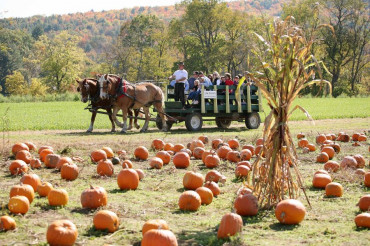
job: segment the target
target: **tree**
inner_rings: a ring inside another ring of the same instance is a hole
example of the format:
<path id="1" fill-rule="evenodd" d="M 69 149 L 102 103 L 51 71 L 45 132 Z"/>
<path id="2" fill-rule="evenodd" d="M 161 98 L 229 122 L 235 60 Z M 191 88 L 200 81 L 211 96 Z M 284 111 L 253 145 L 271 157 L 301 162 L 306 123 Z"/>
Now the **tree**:
<path id="1" fill-rule="evenodd" d="M 52 39 L 50 39 L 43 34 L 35 44 L 35 49 L 40 50 L 39 59 L 41 62 L 41 75 L 43 76 L 45 83 L 55 90 L 59 92 L 67 90 L 69 85 L 74 82 L 74 79 L 79 76 L 79 75 L 83 69 L 84 63 L 86 60 L 86 56 L 83 50 L 77 46 L 79 40 L 77 36 L 73 36 L 64 30 Z"/>
<path id="2" fill-rule="evenodd" d="M 5 85 L 9 94 L 12 95 L 23 95 L 27 94 L 27 85 L 22 74 L 18 71 L 14 71 L 14 73 L 10 75 L 7 75 L 6 78 Z"/>

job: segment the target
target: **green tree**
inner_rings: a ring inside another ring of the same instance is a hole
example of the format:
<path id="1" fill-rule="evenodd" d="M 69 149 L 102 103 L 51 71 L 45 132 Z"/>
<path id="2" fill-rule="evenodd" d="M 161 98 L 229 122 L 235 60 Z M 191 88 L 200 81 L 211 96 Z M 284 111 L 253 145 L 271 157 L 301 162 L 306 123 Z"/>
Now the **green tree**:
<path id="1" fill-rule="evenodd" d="M 28 88 L 23 75 L 18 71 L 14 71 L 14 73 L 10 75 L 7 75 L 6 78 L 5 85 L 9 94 L 12 95 L 23 95 L 28 94 Z"/>

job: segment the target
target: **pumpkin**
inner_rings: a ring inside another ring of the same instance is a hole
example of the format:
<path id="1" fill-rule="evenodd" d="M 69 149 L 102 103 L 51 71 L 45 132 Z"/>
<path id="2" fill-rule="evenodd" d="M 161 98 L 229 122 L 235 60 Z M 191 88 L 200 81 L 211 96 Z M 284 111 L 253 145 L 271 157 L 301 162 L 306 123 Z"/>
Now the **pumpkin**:
<path id="1" fill-rule="evenodd" d="M 141 169 L 135 169 L 135 170 L 137 173 L 139 177 L 139 180 L 142 180 L 145 176 L 144 171 Z"/>
<path id="2" fill-rule="evenodd" d="M 231 149 L 239 149 L 240 143 L 239 145 L 239 141 L 236 139 L 232 139 L 228 141 L 228 143 Z"/>
<path id="3" fill-rule="evenodd" d="M 26 174 L 21 178 L 20 182 L 24 184 L 28 184 L 28 185 L 32 186 L 33 190 L 36 192 L 38 185 L 42 184 L 41 183 L 41 181 L 38 175 L 33 173 L 31 174 Z"/>
<path id="4" fill-rule="evenodd" d="M 242 231 L 243 223 L 243 221 L 240 215 L 233 213 L 227 213 L 222 217 L 219 228 L 218 229 L 217 236 L 219 239 L 226 238 L 233 236 L 238 233 Z"/>
<path id="5" fill-rule="evenodd" d="M 78 166 L 77 165 L 72 163 L 73 164 L 68 163 L 66 164 L 64 164 L 61 169 L 61 178 L 69 181 L 73 181 L 73 180 L 77 179 L 79 172 Z"/>
<path id="6" fill-rule="evenodd" d="M 370 172 L 367 172 L 364 176 L 364 184 L 366 187 L 370 187 Z"/>
<path id="7" fill-rule="evenodd" d="M 336 182 L 332 182 L 328 184 L 327 184 L 325 188 L 326 196 L 329 197 L 341 197 L 343 194 L 343 189 L 342 185 Z"/>
<path id="8" fill-rule="evenodd" d="M 250 168 L 248 166 L 244 165 L 240 165 L 236 167 L 235 172 L 235 176 L 238 178 L 242 178 L 247 177 L 250 170 Z"/>
<path id="9" fill-rule="evenodd" d="M 187 211 L 196 211 L 201 205 L 201 199 L 198 193 L 194 191 L 190 190 L 182 193 L 180 196 L 178 203 L 180 210 Z"/>
<path id="10" fill-rule="evenodd" d="M 364 169 L 356 169 L 355 172 L 356 175 L 363 176 L 367 173 L 366 172 Z"/>
<path id="11" fill-rule="evenodd" d="M 327 171 L 332 172 L 336 172 L 338 171 L 340 167 L 339 163 L 338 163 L 335 161 L 329 161 L 324 164 L 324 169 Z"/>
<path id="12" fill-rule="evenodd" d="M 147 231 L 154 229 L 169 230 L 169 227 L 166 221 L 161 219 L 153 219 L 145 222 L 142 228 L 142 235 L 144 236 Z"/>
<path id="13" fill-rule="evenodd" d="M 325 147 L 320 151 L 323 152 L 324 152 L 328 154 L 330 160 L 331 159 L 334 157 L 335 153 L 334 149 L 333 148 L 328 146 L 329 147 Z"/>
<path id="14" fill-rule="evenodd" d="M 194 151 L 195 148 L 199 147 L 203 148 L 205 147 L 203 142 L 200 140 L 193 140 L 190 144 L 188 148 L 192 151 Z"/>
<path id="15" fill-rule="evenodd" d="M 150 159 L 149 164 L 151 168 L 157 169 L 161 169 L 163 166 L 163 162 L 161 158 L 158 157 L 154 157 Z"/>
<path id="16" fill-rule="evenodd" d="M 257 156 L 262 152 L 262 157 L 265 157 L 265 154 L 263 150 L 263 145 L 258 145 L 257 147 L 256 145 L 255 152 L 256 157 Z"/>
<path id="17" fill-rule="evenodd" d="M 221 162 L 219 157 L 217 157 L 219 156 L 214 154 L 210 154 L 206 156 L 205 159 L 204 163 L 207 168 L 213 168 L 217 167 L 220 163 Z"/>
<path id="18" fill-rule="evenodd" d="M 345 156 L 342 160 L 340 166 L 343 169 L 349 168 L 356 169 L 357 165 L 357 162 L 355 158 L 351 156 Z"/>
<path id="19" fill-rule="evenodd" d="M 323 152 L 319 154 L 316 158 L 316 162 L 323 163 L 325 163 L 329 161 L 329 155 L 325 152 Z"/>
<path id="20" fill-rule="evenodd" d="M 252 167 L 252 166 L 250 162 L 248 161 L 240 161 L 242 162 L 238 162 L 237 166 L 241 166 L 242 165 L 247 166 L 250 170 Z"/>
<path id="21" fill-rule="evenodd" d="M 192 151 L 191 150 L 186 148 L 187 149 L 182 149 L 178 152 L 184 152 L 188 154 L 190 156 L 192 156 Z"/>
<path id="22" fill-rule="evenodd" d="M 92 162 L 99 162 L 100 160 L 107 159 L 107 155 L 105 151 L 100 149 L 98 150 L 96 150 L 92 151 L 90 155 Z"/>
<path id="23" fill-rule="evenodd" d="M 85 189 L 81 194 L 80 198 L 81 204 L 83 208 L 95 209 L 107 205 L 107 194 L 106 190 L 102 187 L 98 186 L 94 186 L 90 185 L 90 188 Z"/>
<path id="24" fill-rule="evenodd" d="M 39 155 L 40 160 L 45 163 L 45 160 L 47 155 L 52 154 L 54 153 L 52 149 L 45 149 L 41 151 Z M 54 165 L 53 169 L 55 167 Z"/>
<path id="25" fill-rule="evenodd" d="M 338 143 L 334 143 L 332 145 L 331 143 L 331 147 L 336 151 L 334 152 L 339 153 L 341 149 L 340 145 Z"/>
<path id="26" fill-rule="evenodd" d="M 352 140 L 354 141 L 358 141 L 358 137 L 360 136 L 360 133 L 354 133 L 352 136 Z"/>
<path id="27" fill-rule="evenodd" d="M 141 246 L 156 246 L 154 245 L 163 246 L 176 246 L 178 245 L 176 237 L 172 232 L 168 230 L 158 229 L 151 229 L 145 233 L 141 242 Z"/>
<path id="28" fill-rule="evenodd" d="M 139 176 L 137 172 L 135 170 L 131 169 L 124 169 L 120 171 L 117 177 L 117 183 L 120 189 L 123 190 L 136 190 L 139 184 Z"/>
<path id="29" fill-rule="evenodd" d="M 255 149 L 253 145 L 246 145 L 242 147 L 243 151 L 244 149 L 248 149 L 251 153 L 251 156 L 254 156 L 255 152 Z"/>
<path id="30" fill-rule="evenodd" d="M 362 213 L 357 215 L 355 218 L 355 223 L 357 227 L 359 227 L 370 228 L 370 213 L 366 212 L 367 213 Z"/>
<path id="31" fill-rule="evenodd" d="M 326 141 L 327 140 L 326 136 L 323 134 L 319 134 L 321 135 L 316 136 L 316 143 L 319 144 L 323 144 L 325 140 Z"/>
<path id="32" fill-rule="evenodd" d="M 10 194 L 10 198 L 16 196 L 26 196 L 29 201 L 29 203 L 33 203 L 31 202 L 33 201 L 35 196 L 33 187 L 31 185 L 25 184 L 21 184 L 19 185 L 15 185 L 11 187 Z"/>
<path id="33" fill-rule="evenodd" d="M 32 156 L 30 152 L 26 150 L 21 150 L 16 153 L 15 158 L 17 160 L 22 160 L 26 163 L 29 164 L 31 162 L 32 158 Z"/>
<path id="34" fill-rule="evenodd" d="M 329 173 L 325 170 L 324 170 L 320 169 L 322 170 L 317 170 L 314 174 L 314 175 L 319 174 L 324 174 L 329 175 Z"/>
<path id="35" fill-rule="evenodd" d="M 167 165 L 170 161 L 171 159 L 171 155 L 166 151 L 159 151 L 156 155 L 156 157 L 160 158 L 161 160 L 162 158 L 163 164 L 163 165 Z"/>
<path id="36" fill-rule="evenodd" d="M 202 160 L 203 164 L 205 164 L 205 160 L 208 155 L 214 154 L 216 153 L 212 150 L 205 150 L 202 155 Z"/>
<path id="37" fill-rule="evenodd" d="M 198 139 L 199 140 L 203 142 L 203 144 L 208 144 L 209 140 L 210 139 L 206 136 L 199 136 Z"/>
<path id="38" fill-rule="evenodd" d="M 38 169 L 42 167 L 41 162 L 39 159 L 35 158 L 33 158 L 32 160 L 31 158 L 30 165 L 32 169 Z"/>
<path id="39" fill-rule="evenodd" d="M 53 150 L 53 147 L 51 146 L 41 146 L 38 150 L 38 154 L 40 154 L 44 149 L 48 149 Z"/>
<path id="40" fill-rule="evenodd" d="M 187 153 L 181 152 L 179 152 L 175 154 L 173 158 L 173 162 L 176 168 L 187 168 L 190 164 L 190 157 Z"/>
<path id="41" fill-rule="evenodd" d="M 239 188 L 237 192 L 237 196 L 242 195 L 249 194 L 253 194 L 253 191 L 249 188 L 244 186 L 240 188 Z"/>
<path id="42" fill-rule="evenodd" d="M 207 181 L 204 185 L 204 187 L 209 188 L 212 192 L 214 197 L 217 197 L 220 193 L 220 189 L 217 183 L 213 181 Z"/>
<path id="43" fill-rule="evenodd" d="M 13 160 L 9 166 L 9 170 L 12 175 L 16 175 L 23 174 L 28 172 L 28 167 L 26 163 L 24 161 L 20 160 Z"/>
<path id="44" fill-rule="evenodd" d="M 249 161 L 251 159 L 252 155 L 251 151 L 248 149 L 244 149 L 240 151 L 240 158 L 243 162 L 244 160 Z"/>
<path id="45" fill-rule="evenodd" d="M 46 155 L 46 157 L 44 159 L 44 163 L 47 168 L 57 168 L 57 164 L 58 164 L 61 158 L 61 156 L 57 154 L 49 153 L 51 154 Z M 44 151 L 50 151 L 49 149 L 45 149 Z M 61 166 L 58 168 L 60 171 Z M 44 153 L 43 151 L 42 153 Z"/>
<path id="46" fill-rule="evenodd" d="M 215 170 L 212 170 L 208 172 L 205 177 L 205 181 L 213 181 L 217 183 L 222 177 L 221 173 L 220 172 Z"/>
<path id="47" fill-rule="evenodd" d="M 106 152 L 107 158 L 109 158 L 109 159 L 114 157 L 114 153 L 112 149 L 109 147 L 103 147 L 102 150 Z"/>
<path id="48" fill-rule="evenodd" d="M 302 148 L 306 147 L 309 143 L 309 141 L 305 138 L 303 138 L 299 140 L 298 143 L 298 147 Z"/>
<path id="49" fill-rule="evenodd" d="M 185 189 L 194 190 L 195 190 L 199 187 L 203 186 L 204 180 L 203 176 L 202 174 L 191 171 L 187 171 L 189 172 L 186 172 L 183 178 L 183 185 Z"/>
<path id="50" fill-rule="evenodd" d="M 140 146 L 136 148 L 134 152 L 134 155 L 137 159 L 142 160 L 147 160 L 149 156 L 149 152 L 146 147 L 142 146 Z"/>
<path id="51" fill-rule="evenodd" d="M 1 216 L 0 219 L 0 231 L 4 231 L 13 230 L 16 228 L 16 223 L 14 219 L 9 216 Z"/>
<path id="52" fill-rule="evenodd" d="M 352 142 L 352 146 L 357 147 L 357 146 L 361 146 L 362 145 L 358 142 L 354 142 L 353 144 Z"/>
<path id="53" fill-rule="evenodd" d="M 229 151 L 227 154 L 226 159 L 231 162 L 239 162 L 241 160 L 240 153 L 237 151 Z"/>
<path id="54" fill-rule="evenodd" d="M 314 188 L 323 188 L 323 190 L 326 186 L 328 184 L 332 182 L 330 175 L 324 174 L 317 174 L 315 175 L 314 175 L 312 183 Z"/>
<path id="55" fill-rule="evenodd" d="M 68 163 L 72 164 L 73 162 L 73 160 L 69 157 L 61 157 L 57 163 L 56 165 L 56 169 L 60 170 L 63 165 L 67 163 Z"/>
<path id="56" fill-rule="evenodd" d="M 356 155 L 355 156 L 354 154 L 353 159 L 354 157 L 357 162 L 357 168 L 361 168 L 365 167 L 365 163 L 366 163 L 365 159 L 362 155 L 358 154 Z"/>
<path id="57" fill-rule="evenodd" d="M 363 135 L 361 135 L 358 137 L 358 141 L 361 142 L 366 142 L 367 140 L 367 136 Z"/>
<path id="58" fill-rule="evenodd" d="M 212 148 L 216 150 L 220 147 L 219 146 L 223 143 L 223 140 L 221 139 L 215 139 L 213 140 L 212 141 Z"/>
<path id="59" fill-rule="evenodd" d="M 133 165 L 131 161 L 129 160 L 124 160 L 122 163 L 122 168 L 133 168 Z"/>
<path id="60" fill-rule="evenodd" d="M 108 159 L 103 159 L 99 161 L 97 165 L 97 174 L 101 176 L 107 176 L 109 177 L 113 175 L 114 171 L 114 167 L 112 162 Z"/>
<path id="61" fill-rule="evenodd" d="M 259 145 L 263 145 L 264 141 L 264 139 L 262 138 L 258 138 L 256 141 L 255 145 L 258 146 Z"/>
<path id="62" fill-rule="evenodd" d="M 107 230 L 112 233 L 119 229 L 119 220 L 118 216 L 114 212 L 107 210 L 100 210 L 95 214 L 93 218 L 93 222 L 95 229 L 100 230 Z"/>
<path id="63" fill-rule="evenodd" d="M 198 187 L 195 191 L 198 193 L 201 199 L 201 203 L 203 206 L 203 204 L 207 205 L 211 203 L 213 199 L 213 194 L 211 190 L 209 188 L 205 187 Z"/>
<path id="64" fill-rule="evenodd" d="M 119 157 L 113 157 L 111 160 L 113 165 L 115 165 L 120 164 L 120 160 Z"/>
<path id="65" fill-rule="evenodd" d="M 283 224 L 294 225 L 298 224 L 303 220 L 305 216 L 306 210 L 304 206 L 300 201 L 293 199 L 287 199 L 278 203 L 275 210 L 275 215 L 279 222 Z"/>
<path id="66" fill-rule="evenodd" d="M 127 152 L 124 150 L 118 150 L 117 153 L 118 157 L 122 159 L 126 159 L 127 157 Z"/>
<path id="67" fill-rule="evenodd" d="M 370 208 L 370 193 L 369 195 L 365 195 L 361 197 L 358 203 L 359 209 L 362 211 L 368 211 Z"/>
<path id="68" fill-rule="evenodd" d="M 350 138 L 348 134 L 342 134 L 338 136 L 337 141 L 345 142 L 349 142 L 350 140 Z"/>
<path id="69" fill-rule="evenodd" d="M 243 194 L 245 195 L 240 195 L 235 199 L 234 204 L 234 208 L 236 213 L 242 216 L 255 216 L 258 212 L 258 202 L 256 197 L 252 194 Z"/>
<path id="70" fill-rule="evenodd" d="M 16 196 L 14 196 L 9 199 L 8 206 L 9 211 L 14 214 L 25 214 L 27 213 L 29 209 L 30 203 L 27 197 L 18 195 Z"/>
<path id="71" fill-rule="evenodd" d="M 40 197 L 47 197 L 49 193 L 53 188 L 52 184 L 48 182 L 43 182 L 37 187 L 37 191 Z"/>
<path id="72" fill-rule="evenodd" d="M 12 151 L 13 155 L 16 155 L 18 151 L 24 150 L 29 151 L 29 147 L 24 143 L 17 143 L 12 146 Z"/>
<path id="73" fill-rule="evenodd" d="M 67 204 L 69 200 L 69 197 L 67 191 L 64 189 L 52 189 L 47 196 L 48 200 L 50 206 L 63 206 Z"/>
<path id="74" fill-rule="evenodd" d="M 172 149 L 175 153 L 176 153 L 186 148 L 185 147 L 183 144 L 175 144 Z"/>
<path id="75" fill-rule="evenodd" d="M 166 143 L 164 146 L 164 150 L 167 151 L 172 151 L 172 150 L 174 146 L 172 143 Z"/>
<path id="76" fill-rule="evenodd" d="M 202 159 L 202 155 L 205 150 L 204 148 L 200 147 L 196 147 L 193 151 L 193 155 L 195 159 Z"/>
<path id="77" fill-rule="evenodd" d="M 25 143 L 28 147 L 30 152 L 35 151 L 37 151 L 37 147 L 34 143 L 30 142 L 25 142 L 24 145 Z"/>
<path id="78" fill-rule="evenodd" d="M 152 149 L 159 150 L 163 150 L 165 145 L 164 141 L 160 139 L 154 139 L 152 142 L 151 147 Z"/>
<path id="79" fill-rule="evenodd" d="M 222 159 L 226 159 L 227 157 L 228 152 L 232 151 L 232 149 L 230 147 L 226 146 L 221 146 L 221 147 L 217 149 L 217 155 Z"/>
<path id="80" fill-rule="evenodd" d="M 47 242 L 52 246 L 61 246 L 59 245 L 67 246 L 73 246 L 78 236 L 78 232 L 76 227 L 71 221 L 67 220 L 57 220 L 53 222 L 48 226 L 48 227 L 46 235 Z"/>

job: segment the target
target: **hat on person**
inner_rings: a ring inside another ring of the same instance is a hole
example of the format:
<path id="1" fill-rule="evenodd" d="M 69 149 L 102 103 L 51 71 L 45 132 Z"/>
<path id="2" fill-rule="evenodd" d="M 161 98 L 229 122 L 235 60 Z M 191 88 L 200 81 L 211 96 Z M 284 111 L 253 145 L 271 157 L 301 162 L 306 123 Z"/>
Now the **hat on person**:
<path id="1" fill-rule="evenodd" d="M 185 66 L 184 62 L 180 62 L 179 61 L 178 66 Z"/>

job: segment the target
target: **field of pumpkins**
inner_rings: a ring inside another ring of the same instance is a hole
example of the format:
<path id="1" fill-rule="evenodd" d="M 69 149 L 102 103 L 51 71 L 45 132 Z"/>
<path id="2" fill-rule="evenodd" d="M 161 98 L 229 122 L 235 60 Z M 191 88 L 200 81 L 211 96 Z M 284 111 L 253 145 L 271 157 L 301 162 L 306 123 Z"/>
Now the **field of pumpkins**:
<path id="1" fill-rule="evenodd" d="M 2 208 L 0 215 L 0 245 L 32 244 L 69 245 L 214 245 L 313 244 L 324 243 L 366 245 L 370 242 L 370 182 L 369 143 L 364 133 L 354 132 L 324 133 L 297 133 L 295 141 L 299 158 L 298 166 L 304 179 L 304 187 L 310 204 L 302 193 L 298 199 L 287 199 L 280 202 L 273 210 L 261 210 L 250 182 L 253 163 L 258 155 L 264 156 L 263 147 L 264 140 L 259 136 L 250 134 L 246 136 L 220 135 L 214 133 L 207 135 L 188 135 L 174 137 L 156 134 L 137 135 L 124 144 L 117 141 L 74 143 L 45 144 L 39 139 L 9 144 L 8 152 L 2 156 L 4 160 L 1 167 L 0 196 Z"/>

